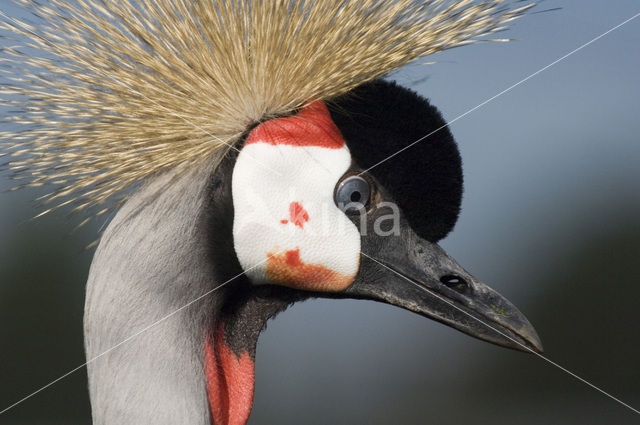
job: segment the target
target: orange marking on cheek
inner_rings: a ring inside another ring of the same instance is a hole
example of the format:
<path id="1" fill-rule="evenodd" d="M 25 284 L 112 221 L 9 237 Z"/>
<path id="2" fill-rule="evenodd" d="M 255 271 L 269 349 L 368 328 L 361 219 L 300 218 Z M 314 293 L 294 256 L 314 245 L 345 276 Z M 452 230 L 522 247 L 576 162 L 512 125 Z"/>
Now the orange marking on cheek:
<path id="1" fill-rule="evenodd" d="M 313 291 L 332 292 L 343 290 L 350 285 L 355 276 L 343 274 L 330 269 L 320 264 L 308 264 L 303 262 L 300 257 L 300 251 L 298 247 L 294 250 L 289 250 L 283 253 L 275 254 L 267 253 L 266 276 L 271 282 L 296 289 Z"/>

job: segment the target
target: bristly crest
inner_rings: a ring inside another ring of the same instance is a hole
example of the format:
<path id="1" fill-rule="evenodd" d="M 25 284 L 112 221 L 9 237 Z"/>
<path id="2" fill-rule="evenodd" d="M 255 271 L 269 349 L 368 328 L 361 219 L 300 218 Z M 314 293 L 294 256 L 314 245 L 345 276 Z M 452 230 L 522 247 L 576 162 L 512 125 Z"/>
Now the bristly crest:
<path id="1" fill-rule="evenodd" d="M 19 6 L 31 11 L 40 24 L 14 19 L 1 12 L 0 29 L 5 32 L 0 60 L 4 75 L 0 103 L 14 111 L 4 121 L 19 130 L 0 133 L 7 168 L 27 186 L 53 184 L 61 189 L 44 198 L 55 207 L 75 202 L 77 209 L 99 206 L 104 210 L 126 189 L 155 173 L 219 159 L 252 124 L 293 111 L 316 99 L 330 99 L 417 59 L 450 48 L 468 44 L 500 31 L 532 5 L 515 7 L 504 0 L 484 1 L 412 0 L 50 0 L 47 5 L 34 0 L 14 0 Z"/>

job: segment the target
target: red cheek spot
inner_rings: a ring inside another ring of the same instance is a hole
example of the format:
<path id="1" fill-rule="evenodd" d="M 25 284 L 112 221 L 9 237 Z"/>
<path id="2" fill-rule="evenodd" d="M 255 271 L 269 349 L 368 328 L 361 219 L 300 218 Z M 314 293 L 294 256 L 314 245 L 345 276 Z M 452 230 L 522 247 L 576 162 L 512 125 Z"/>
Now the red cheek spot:
<path id="1" fill-rule="evenodd" d="M 296 202 L 292 202 L 289 207 L 290 217 L 290 221 L 297 226 L 303 228 L 305 222 L 309 222 L 309 215 L 307 211 L 303 207 L 300 203 Z"/>
<path id="2" fill-rule="evenodd" d="M 266 274 L 268 279 L 272 282 L 296 289 L 315 291 L 339 291 L 345 289 L 353 281 L 354 277 L 337 272 L 326 267 L 320 264 L 308 264 L 302 261 L 300 257 L 300 248 L 293 250 L 289 250 L 283 253 L 273 254 L 267 254 Z"/>
<path id="3" fill-rule="evenodd" d="M 288 222 L 288 220 L 284 220 L 284 219 L 279 222 L 282 224 L 287 224 Z"/>

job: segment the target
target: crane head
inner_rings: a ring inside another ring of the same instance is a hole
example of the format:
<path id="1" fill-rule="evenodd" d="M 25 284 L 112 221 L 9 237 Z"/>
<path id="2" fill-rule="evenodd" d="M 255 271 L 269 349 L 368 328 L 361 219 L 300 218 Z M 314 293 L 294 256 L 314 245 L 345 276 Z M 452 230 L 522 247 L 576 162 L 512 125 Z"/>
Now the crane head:
<path id="1" fill-rule="evenodd" d="M 542 352 L 542 345 L 533 327 L 521 312 L 506 299 L 467 272 L 436 243 L 449 233 L 457 220 L 462 196 L 462 173 L 460 156 L 453 138 L 439 112 L 425 99 L 393 83 L 378 80 L 362 86 L 330 103 L 312 102 L 292 116 L 270 120 L 258 125 L 249 132 L 235 163 L 232 176 L 233 218 L 233 245 L 240 264 L 253 286 L 268 285 L 283 286 L 309 296 L 366 299 L 388 303 L 436 320 L 480 339 L 523 351 Z"/>
<path id="2" fill-rule="evenodd" d="M 173 0 L 48 2 L 17 1 L 37 22 L 0 15 L 0 36 L 12 44 L 0 48 L 0 60 L 9 76 L 0 93 L 0 103 L 11 110 L 5 120 L 19 129 L 0 133 L 0 137 L 12 140 L 0 151 L 0 171 L 7 169 L 26 186 L 57 185 L 59 189 L 41 197 L 48 211 L 73 204 L 75 212 L 98 208 L 97 217 L 122 204 L 115 221 L 147 225 L 149 236 L 127 239 L 135 244 L 132 255 L 116 241 L 131 236 L 112 222 L 97 251 L 89 281 L 85 322 L 88 355 L 142 317 L 158 317 L 154 309 L 169 308 L 182 297 L 191 299 L 167 318 L 197 301 L 221 288 L 220 279 L 232 283 L 208 299 L 206 317 L 185 322 L 193 328 L 204 327 L 205 372 L 214 424 L 245 424 L 251 405 L 255 342 L 266 320 L 292 302 L 311 297 L 370 299 L 395 305 L 439 321 L 479 338 L 517 349 L 540 351 L 542 346 L 532 326 L 514 306 L 466 272 L 436 244 L 456 223 L 462 194 L 461 161 L 455 144 L 438 111 L 412 92 L 376 79 L 428 55 L 481 40 L 507 41 L 493 36 L 533 6 L 529 2 L 428 0 L 308 1 L 177 1 Z M 90 366 L 95 423 L 122 423 L 106 419 L 123 408 L 136 409 L 131 398 L 117 405 L 111 381 L 126 374 L 100 373 L 99 366 Z M 140 304 L 124 301 L 117 312 L 123 323 L 104 320 L 101 309 L 116 311 L 110 303 L 131 292 L 130 283 L 138 289 Z M 144 359 L 125 366 L 154 366 L 148 376 L 156 378 L 167 370 L 155 367 L 156 359 L 146 350 Z M 152 264 L 146 269 L 135 265 L 114 277 L 108 271 L 129 265 L 131 259 Z M 102 289 L 116 290 L 113 280 L 125 287 L 111 297 L 99 297 Z M 187 340 L 201 356 L 202 342 L 190 334 Z M 160 379 L 149 379 L 163 396 L 179 390 L 160 388 Z M 154 179 L 127 201 L 127 193 L 148 180 Z M 183 402 L 161 406 L 174 414 Z M 201 196 L 210 178 L 213 196 Z M 179 285 L 170 270 L 180 277 L 194 285 Z M 180 339 L 160 339 L 182 348 Z M 162 349 L 164 359 L 181 357 Z M 111 347 L 108 365 L 117 364 Z M 151 414 L 160 415 L 158 398 Z M 146 390 L 121 393 L 151 395 Z M 142 417 L 134 410 L 128 420 Z M 169 223 L 166 234 L 158 223 Z"/>

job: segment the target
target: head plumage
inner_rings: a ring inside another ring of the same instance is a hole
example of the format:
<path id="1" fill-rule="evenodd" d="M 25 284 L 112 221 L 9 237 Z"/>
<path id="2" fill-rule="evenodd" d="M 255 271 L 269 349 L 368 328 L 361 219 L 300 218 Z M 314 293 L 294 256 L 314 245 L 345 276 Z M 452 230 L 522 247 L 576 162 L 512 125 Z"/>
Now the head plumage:
<path id="1" fill-rule="evenodd" d="M 314 100 L 332 98 L 427 55 L 476 41 L 503 29 L 504 25 L 521 15 L 530 5 L 515 7 L 503 0 L 477 2 L 442 0 L 136 0 L 50 0 L 48 5 L 32 0 L 14 0 L 40 18 L 38 25 L 1 15 L 0 28 L 5 34 L 0 61 L 5 74 L 0 103 L 15 111 L 4 119 L 18 130 L 0 133 L 6 165 L 27 186 L 53 184 L 61 188 L 44 199 L 56 207 L 75 201 L 77 210 L 98 205 L 107 207 L 124 190 L 156 173 L 222 157 L 252 124 L 292 112 Z M 21 43 L 21 47 L 9 45 L 9 40 Z"/>

